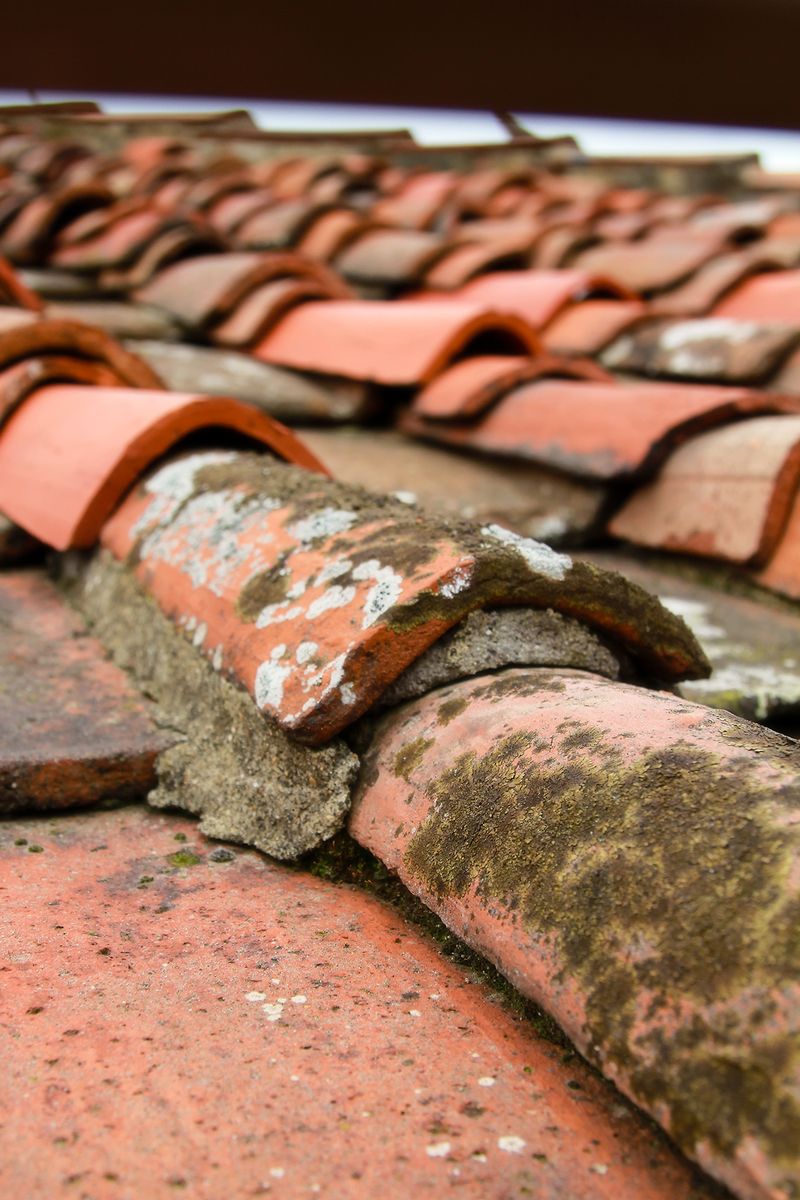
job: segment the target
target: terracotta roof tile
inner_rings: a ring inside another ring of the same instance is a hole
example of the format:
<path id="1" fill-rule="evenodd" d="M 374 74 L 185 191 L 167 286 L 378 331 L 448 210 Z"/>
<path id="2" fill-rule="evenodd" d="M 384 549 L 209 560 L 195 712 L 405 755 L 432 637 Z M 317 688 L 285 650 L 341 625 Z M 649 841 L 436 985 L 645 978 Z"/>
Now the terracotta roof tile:
<path id="1" fill-rule="evenodd" d="M 257 358 L 279 365 L 376 382 L 392 386 L 411 386 L 428 381 L 457 357 L 480 351 L 515 353 L 535 352 L 536 342 L 531 328 L 519 318 L 474 305 L 446 300 L 423 305 L 412 301 L 346 301 L 308 302 L 290 312 L 253 351 Z"/>
<path id="2" fill-rule="evenodd" d="M 161 387 L 161 382 L 156 373 L 139 357 L 119 344 L 116 340 L 98 328 L 66 320 L 39 319 L 23 324 L 15 323 L 4 330 L 0 321 L 0 370 L 20 361 L 48 355 L 68 355 L 97 362 L 111 370 L 123 384 L 129 387 Z"/>
<path id="3" fill-rule="evenodd" d="M 460 361 L 449 367 L 419 391 L 413 402 L 413 413 L 427 421 L 465 420 L 480 416 L 502 399 L 509 392 L 522 384 L 548 376 L 566 375 L 567 377 L 611 381 L 610 377 L 592 363 L 566 362 L 544 355 L 530 357 L 502 356 L 478 356 Z"/>
<path id="4" fill-rule="evenodd" d="M 767 562 L 784 528 L 800 482 L 800 416 L 763 416 L 701 434 L 674 452 L 664 465 L 657 479 L 636 492 L 612 521 L 609 528 L 615 535 L 637 543 L 718 558 L 741 564 Z"/>
<path id="5" fill-rule="evenodd" d="M 519 269 L 529 266 L 530 254 L 530 237 L 512 237 L 482 242 L 469 242 L 454 246 L 425 272 L 425 287 L 445 292 L 451 292 L 486 274 Z"/>
<path id="6" fill-rule="evenodd" d="M 349 281 L 381 284 L 394 287 L 419 285 L 431 267 L 449 252 L 450 248 L 442 238 L 435 234 L 416 230 L 396 229 L 372 229 L 349 240 L 345 248 L 336 256 L 334 265 Z"/>
<path id="7" fill-rule="evenodd" d="M 715 253 L 712 245 L 684 238 L 677 234 L 674 238 L 648 239 L 633 243 L 613 243 L 596 246 L 577 255 L 572 262 L 583 271 L 614 279 L 632 291 L 644 295 L 651 295 L 679 285 L 693 275 Z"/>
<path id="8" fill-rule="evenodd" d="M 113 192 L 102 183 L 86 183 L 43 193 L 30 199 L 5 227 L 0 236 L 0 250 L 16 263 L 34 263 L 46 257 L 52 249 L 59 230 L 84 213 L 105 208 L 113 202 Z"/>
<path id="9" fill-rule="evenodd" d="M 624 331 L 636 326 L 647 311 L 644 303 L 638 300 L 609 299 L 588 299 L 573 304 L 554 317 L 542 332 L 542 339 L 546 347 L 554 353 L 570 355 L 597 355 Z"/>
<path id="10" fill-rule="evenodd" d="M 281 279 L 306 280 L 318 283 L 327 293 L 340 296 L 347 293 L 346 286 L 324 265 L 304 256 L 291 253 L 264 253 L 240 251 L 191 258 L 167 267 L 136 293 L 138 300 L 165 309 L 191 328 L 204 329 L 231 316 L 237 306 L 263 285 Z"/>
<path id="11" fill-rule="evenodd" d="M 203 429 L 229 430 L 315 471 L 323 467 L 289 431 L 252 407 L 231 400 L 153 391 L 51 384 L 34 392 L 14 414 L 0 434 L 0 509 L 32 534 L 57 549 L 93 545 L 102 526 L 131 485 L 156 460 L 180 440 Z M 47 480 L 47 488 L 32 489 L 29 482 L 35 478 Z"/>
<path id="12" fill-rule="evenodd" d="M 594 479 L 610 480 L 653 473 L 675 448 L 707 429 L 759 413 L 797 411 L 796 401 L 740 389 L 651 383 L 624 384 L 562 379 L 543 379 L 515 385 L 476 419 L 426 419 L 416 407 L 401 417 L 400 428 L 442 443 L 489 454 L 517 457 Z"/>
<path id="13" fill-rule="evenodd" d="M 800 326 L 800 270 L 775 272 L 748 279 L 724 297 L 714 308 L 714 315 L 757 321 L 764 323 L 774 322 L 794 326 Z"/>
<path id="14" fill-rule="evenodd" d="M 603 364 L 611 369 L 656 377 L 736 384 L 760 384 L 771 377 L 800 341 L 800 330 L 722 317 L 713 317 L 698 320 L 653 319 L 640 322 L 607 347 L 602 357 Z"/>
<path id="15" fill-rule="evenodd" d="M 570 559 L 499 527 L 451 527 L 431 520 L 402 504 L 337 486 L 311 475 L 273 468 L 263 460 L 211 453 L 166 464 L 125 500 L 103 531 L 103 544 L 120 560 L 133 555 L 136 574 L 173 622 L 190 619 L 203 627 L 202 652 L 221 661 L 227 675 L 234 677 L 279 724 L 301 741 L 317 744 L 335 735 L 363 713 L 416 657 L 475 608 L 511 603 L 555 608 L 608 632 L 657 675 L 703 674 L 705 664 L 685 626 L 651 606 L 646 594 L 630 590 L 624 580 L 573 567 Z"/>
<path id="16" fill-rule="evenodd" d="M 766 1074 L 761 1105 L 731 1107 L 730 1074 L 713 1066 L 722 1059 L 761 1076 L 760 1062 L 784 1037 L 791 1046 L 797 1033 L 797 985 L 775 948 L 792 920 L 797 837 L 787 834 L 787 816 L 799 803 L 797 743 L 743 720 L 676 697 L 573 672 L 514 670 L 448 686 L 398 709 L 383 720 L 364 763 L 350 830 L 468 943 L 495 962 L 518 988 L 551 1011 L 584 1053 L 611 1075 L 619 1087 L 664 1123 L 679 1146 L 742 1196 L 778 1194 L 797 1169 L 796 1144 L 775 1138 L 774 1107 L 792 1107 L 797 1066 Z M 687 1096 L 686 1075 L 697 1070 L 698 1029 L 703 1053 L 700 1091 Z M 764 934 L 760 896 L 770 907 L 774 936 Z M 762 851 L 732 853 L 731 840 Z M 769 1015 L 761 1022 L 752 1018 L 763 1003 Z M 654 988 L 666 1002 L 653 1006 Z"/>

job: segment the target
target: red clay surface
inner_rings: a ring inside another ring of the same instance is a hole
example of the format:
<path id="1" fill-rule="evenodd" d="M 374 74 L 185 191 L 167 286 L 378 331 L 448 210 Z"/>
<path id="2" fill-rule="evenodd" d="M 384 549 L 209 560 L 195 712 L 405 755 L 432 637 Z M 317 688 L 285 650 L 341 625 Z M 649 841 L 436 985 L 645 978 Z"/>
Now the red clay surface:
<path id="1" fill-rule="evenodd" d="M 78 1196 L 90 1200 L 159 1200 L 184 1195 L 209 1200 L 260 1196 L 404 1199 L 446 1194 L 489 1200 L 534 1196 L 541 1200 L 704 1200 L 713 1194 L 616 1093 L 562 1048 L 540 1038 L 392 909 L 359 891 L 278 866 L 253 852 L 215 850 L 188 819 L 132 808 L 0 824 L 0 955 L 4 1084 L 0 1099 L 0 1173 L 4 1194 L 36 1200 Z"/>

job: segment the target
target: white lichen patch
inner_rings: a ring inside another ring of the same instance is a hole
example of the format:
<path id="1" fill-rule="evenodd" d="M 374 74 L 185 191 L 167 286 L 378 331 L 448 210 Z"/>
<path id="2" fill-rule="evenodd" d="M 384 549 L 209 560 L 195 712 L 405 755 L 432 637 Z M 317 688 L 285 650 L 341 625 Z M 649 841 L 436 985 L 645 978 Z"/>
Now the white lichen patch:
<path id="1" fill-rule="evenodd" d="M 506 1135 L 498 1138 L 497 1143 L 499 1149 L 505 1153 L 521 1154 L 526 1146 L 525 1140 L 518 1136 L 514 1135 Z"/>
<path id="2" fill-rule="evenodd" d="M 337 584 L 333 584 L 311 602 L 306 611 L 306 616 L 311 620 L 315 619 L 325 612 L 333 609 L 345 607 L 352 602 L 356 594 L 356 588 L 352 584 L 345 587 Z"/>
<path id="3" fill-rule="evenodd" d="M 485 1076 L 478 1079 L 478 1085 L 486 1088 L 495 1086 L 496 1081 L 495 1077 L 490 1076 Z"/>
<path id="4" fill-rule="evenodd" d="M 262 1005 L 262 1011 L 266 1014 L 267 1020 L 274 1023 L 282 1018 L 285 1001 L 278 1001 L 274 1003 L 266 1003 Z"/>
<path id="5" fill-rule="evenodd" d="M 318 643 L 311 641 L 304 641 L 299 644 L 295 653 L 295 657 L 298 664 L 305 664 L 315 657 L 319 650 Z"/>
<path id="6" fill-rule="evenodd" d="M 284 684 L 292 670 L 291 664 L 284 664 L 280 661 L 286 653 L 286 647 L 284 643 L 272 649 L 270 658 L 261 664 L 257 671 L 255 679 L 255 699 L 259 708 L 269 707 L 275 709 L 279 708 L 283 699 Z"/>
<path id="7" fill-rule="evenodd" d="M 559 553 L 544 543 L 524 537 L 495 523 L 481 528 L 482 536 L 490 538 L 516 551 L 534 573 L 539 574 L 556 581 L 564 580 L 567 571 L 573 566 L 572 559 L 567 555 Z"/>
<path id="8" fill-rule="evenodd" d="M 362 629 L 366 629 L 372 626 L 382 615 L 396 604 L 402 593 L 403 577 L 390 566 L 382 565 L 377 559 L 370 559 L 358 565 L 353 571 L 353 578 L 359 581 L 375 580 L 363 603 Z"/>
<path id="9" fill-rule="evenodd" d="M 473 563 L 458 565 L 439 589 L 439 594 L 449 599 L 455 597 L 468 588 L 472 581 L 474 573 L 474 560 Z"/>
<path id="10" fill-rule="evenodd" d="M 435 1143 L 426 1146 L 426 1155 L 431 1158 L 443 1158 L 450 1154 L 452 1147 L 450 1142 L 446 1141 Z"/>
<path id="11" fill-rule="evenodd" d="M 200 622 L 195 629 L 192 639 L 192 644 L 197 648 L 202 647 L 208 632 L 207 624 L 204 622 Z"/>
<path id="12" fill-rule="evenodd" d="M 245 995 L 245 1000 L 251 1003 L 258 1002 L 266 1001 L 266 994 L 256 991 L 251 991 Z"/>
<path id="13" fill-rule="evenodd" d="M 356 701 L 357 697 L 352 684 L 348 682 L 344 682 L 340 687 L 339 691 L 342 702 L 348 707 L 353 705 Z"/>
<path id="14" fill-rule="evenodd" d="M 350 529 L 357 518 L 356 513 L 328 506 L 286 527 L 287 532 L 301 544 L 308 545 L 313 542 L 342 533 Z"/>

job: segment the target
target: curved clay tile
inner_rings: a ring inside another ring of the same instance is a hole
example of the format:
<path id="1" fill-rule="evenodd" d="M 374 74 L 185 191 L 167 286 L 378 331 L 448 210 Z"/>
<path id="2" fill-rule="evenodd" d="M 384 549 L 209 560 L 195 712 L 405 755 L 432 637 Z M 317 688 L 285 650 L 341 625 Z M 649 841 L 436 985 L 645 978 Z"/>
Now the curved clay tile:
<path id="1" fill-rule="evenodd" d="M 270 206 L 273 201 L 269 192 L 260 185 L 254 185 L 253 190 L 232 192 L 215 201 L 207 214 L 208 218 L 212 225 L 224 234 L 232 236 L 245 219 L 259 210 Z"/>
<path id="2" fill-rule="evenodd" d="M 40 540 L 58 550 L 91 546 L 114 509 L 139 476 L 181 440 L 204 430 L 228 431 L 273 451 L 278 457 L 308 469 L 326 473 L 319 461 L 290 431 L 251 406 L 230 399 L 154 391 L 63 385 L 50 385 L 32 393 L 0 432 L 0 510 Z"/>
<path id="3" fill-rule="evenodd" d="M 108 268 L 100 272 L 97 283 L 100 289 L 106 291 L 131 291 L 144 286 L 160 271 L 177 261 L 203 253 L 224 251 L 227 247 L 222 237 L 209 225 L 191 222 L 174 228 L 168 228 L 145 246 L 133 262 L 123 268 Z"/>
<path id="4" fill-rule="evenodd" d="M 57 234 L 74 220 L 88 212 L 107 207 L 113 202 L 114 197 L 110 189 L 100 184 L 83 184 L 36 196 L 22 209 L 5 229 L 0 237 L 0 250 L 16 262 L 21 264 L 41 262 L 46 257 Z"/>
<path id="5" fill-rule="evenodd" d="M 0 370 L 24 359 L 50 355 L 70 355 L 95 361 L 108 367 L 126 387 L 156 388 L 162 386 L 160 378 L 142 359 L 119 344 L 116 340 L 100 329 L 70 321 L 45 319 L 4 331 L 0 335 Z"/>
<path id="6" fill-rule="evenodd" d="M 636 299 L 626 300 L 587 299 L 570 305 L 557 314 L 541 333 L 544 346 L 553 353 L 571 355 L 596 355 L 627 329 L 639 322 L 647 313 L 647 307 L 644 302 Z"/>
<path id="7" fill-rule="evenodd" d="M 626 332 L 606 349 L 601 360 L 610 369 L 658 378 L 669 378 L 702 382 L 753 385 L 761 383 L 770 378 L 800 342 L 800 329 L 741 321 L 721 316 L 689 320 L 648 318 Z M 793 390 L 781 388 L 779 379 L 774 379 L 772 390 L 779 393 Z"/>
<path id="8" fill-rule="evenodd" d="M 666 290 L 683 282 L 691 276 L 715 254 L 713 246 L 677 235 L 673 238 L 646 239 L 633 243 L 606 243 L 580 253 L 574 260 L 574 265 L 585 271 L 610 277 L 636 293 L 647 294 Z"/>
<path id="9" fill-rule="evenodd" d="M 610 523 L 610 532 L 633 543 L 744 564 L 762 565 L 769 560 L 783 531 L 800 485 L 800 416 L 759 416 L 699 435 L 675 451 L 667 460 L 658 477 L 635 493 Z"/>
<path id="10" fill-rule="evenodd" d="M 310 279 L 284 278 L 274 280 L 262 285 L 244 297 L 225 320 L 211 330 L 210 339 L 216 344 L 233 348 L 246 348 L 261 339 L 296 305 L 311 300 L 342 298 L 349 294 L 344 284 L 333 293 L 319 281 Z"/>
<path id="11" fill-rule="evenodd" d="M 147 197 L 128 197 L 118 200 L 113 206 L 93 210 L 78 217 L 67 226 L 60 230 L 57 239 L 57 248 L 63 248 L 87 241 L 107 232 L 116 223 L 133 214 L 148 211 L 153 207 Z"/>
<path id="12" fill-rule="evenodd" d="M 167 216 L 162 210 L 152 207 L 128 215 L 119 220 L 115 220 L 106 230 L 102 230 L 94 236 L 73 244 L 59 246 L 51 256 L 52 265 L 80 271 L 94 271 L 111 268 L 120 268 L 129 264 L 159 235 L 176 226 L 184 226 L 191 223 L 188 218 Z"/>
<path id="13" fill-rule="evenodd" d="M 605 481 L 653 473 L 677 446 L 713 427 L 735 422 L 739 428 L 754 421 L 741 422 L 741 417 L 755 417 L 765 413 L 800 412 L 800 401 L 740 389 L 650 383 L 623 384 L 557 379 L 544 379 L 514 387 L 475 422 L 424 420 L 413 410 L 400 418 L 401 429 L 447 444 L 483 453 L 524 459 L 583 477 Z"/>
<path id="14" fill-rule="evenodd" d="M 124 382 L 107 366 L 97 361 L 66 355 L 42 355 L 22 360 L 0 369 L 0 428 L 21 403 L 34 391 L 48 383 L 78 383 L 91 386 L 106 387 L 124 386 Z"/>
<path id="15" fill-rule="evenodd" d="M 653 298 L 650 302 L 651 311 L 658 314 L 669 314 L 677 316 L 701 316 L 708 313 L 739 285 L 752 276 L 775 270 L 782 265 L 769 251 L 763 243 L 757 243 L 753 246 L 718 255 L 705 264 L 688 280 L 680 286 Z"/>
<path id="16" fill-rule="evenodd" d="M 398 191 L 377 201 L 372 207 L 371 214 L 374 219 L 405 228 L 423 230 L 433 225 L 447 203 L 459 180 L 450 172 L 423 172 L 409 178 Z"/>
<path id="17" fill-rule="evenodd" d="M 796 327 L 800 326 L 800 270 L 788 270 L 759 275 L 748 279 L 724 297 L 712 310 L 715 315 L 755 321 L 762 323 L 779 323 Z"/>
<path id="18" fill-rule="evenodd" d="M 539 331 L 572 303 L 589 298 L 606 297 L 633 300 L 633 294 L 613 281 L 578 270 L 529 270 L 493 272 L 465 283 L 450 299 L 458 299 L 471 304 L 483 305 L 519 316 Z"/>
<path id="19" fill-rule="evenodd" d="M 332 208 L 318 217 L 297 241 L 295 247 L 296 251 L 323 261 L 329 261 L 349 244 L 361 231 L 373 228 L 373 222 L 351 208 Z"/>
<path id="20" fill-rule="evenodd" d="M 610 376 L 595 364 L 588 362 L 564 362 L 543 353 L 538 357 L 486 356 L 465 359 L 449 367 L 419 391 L 413 402 L 413 414 L 433 421 L 468 420 L 483 414 L 509 392 L 522 384 L 547 376 L 565 376 L 586 380 L 613 382 Z"/>
<path id="21" fill-rule="evenodd" d="M 600 237 L 587 228 L 559 224 L 546 229 L 536 240 L 532 254 L 532 266 L 538 269 L 549 269 L 564 268 L 582 253 L 602 244 Z"/>
<path id="22" fill-rule="evenodd" d="M 305 231 L 322 215 L 337 206 L 314 203 L 302 199 L 273 204 L 257 211 L 245 219 L 236 229 L 236 244 L 246 250 L 282 249 L 293 245 L 302 238 Z"/>
<path id="23" fill-rule="evenodd" d="M 5 259 L 0 258 L 0 303 L 9 305 L 32 312 L 40 312 L 44 306 L 42 299 L 24 284 L 17 274 Z"/>
<path id="24" fill-rule="evenodd" d="M 244 169 L 240 168 L 234 172 L 202 178 L 192 185 L 184 194 L 184 202 L 193 209 L 203 211 L 208 210 L 222 200 L 231 196 L 249 195 L 253 193 L 264 195 L 260 188 Z"/>
<path id="25" fill-rule="evenodd" d="M 755 574 L 754 578 L 760 585 L 795 600 L 800 600 L 800 489 L 798 489 L 783 531 L 777 544 L 767 564 Z"/>
<path id="26" fill-rule="evenodd" d="M 530 265 L 530 237 L 526 235 L 493 241 L 470 242 L 454 246 L 425 273 L 424 285 L 429 289 L 445 292 L 463 288 L 468 282 L 488 273 L 524 269 Z"/>
<path id="27" fill-rule="evenodd" d="M 411 386 L 426 382 L 457 357 L 480 353 L 536 354 L 537 342 L 531 328 L 519 318 L 459 302 L 420 303 L 401 301 L 346 301 L 310 302 L 292 310 L 252 352 L 259 359 L 279 365 L 395 386 Z"/>
<path id="28" fill-rule="evenodd" d="M 158 466 L 142 485 L 130 492 L 103 531 L 102 543 L 116 558 L 128 561 L 153 598 L 173 621 L 190 618 L 205 631 L 196 645 L 222 669 L 253 696 L 257 705 L 299 740 L 317 745 L 339 732 L 364 713 L 413 660 L 473 610 L 511 604 L 556 609 L 609 633 L 660 679 L 707 674 L 705 660 L 688 628 L 639 587 L 498 526 L 441 521 L 392 499 L 239 454 L 212 454 L 194 453 Z"/>
<path id="29" fill-rule="evenodd" d="M 410 286 L 419 284 L 428 269 L 452 250 L 438 234 L 408 229 L 370 229 L 349 241 L 345 249 L 336 256 L 334 263 L 336 270 L 353 282 L 394 286 Z"/>
<path id="30" fill-rule="evenodd" d="M 336 274 L 319 262 L 293 252 L 269 253 L 237 251 L 190 258 L 168 267 L 136 293 L 136 299 L 167 310 L 189 327 L 203 328 L 226 318 L 245 297 L 264 284 L 283 277 L 318 282 L 329 294 L 342 295 L 348 291 Z"/>
<path id="31" fill-rule="evenodd" d="M 797 947 L 794 941 L 800 807 L 797 742 L 732 715 L 665 693 L 575 672 L 523 669 L 460 681 L 387 714 L 364 762 L 351 813 L 349 831 L 478 952 L 489 957 L 520 990 L 553 1015 L 577 1047 L 611 1076 L 619 1088 L 663 1125 L 681 1148 L 744 1200 L 788 1200 L 800 1179 L 798 1140 L 780 1133 L 783 1113 L 795 1120 L 800 1071 L 794 1048 L 800 1035 Z M 755 1104 L 742 1095 L 742 1079 L 754 1081 Z M 569 1184 L 549 1194 L 576 1197 L 582 1190 Z M 626 1191 L 613 1185 L 610 1195 L 622 1200 Z M 585 1195 L 600 1199 L 592 1184 Z"/>

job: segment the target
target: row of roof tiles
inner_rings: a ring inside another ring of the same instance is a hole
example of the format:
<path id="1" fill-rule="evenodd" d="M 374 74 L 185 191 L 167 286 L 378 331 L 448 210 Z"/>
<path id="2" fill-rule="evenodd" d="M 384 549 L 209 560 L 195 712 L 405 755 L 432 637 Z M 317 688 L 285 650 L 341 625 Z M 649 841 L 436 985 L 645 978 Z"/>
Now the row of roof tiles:
<path id="1" fill-rule="evenodd" d="M 796 1185 L 792 982 L 795 966 L 784 935 L 790 915 L 793 844 L 784 819 L 797 787 L 792 743 L 696 705 L 621 683 L 619 677 L 675 679 L 705 673 L 704 659 L 685 626 L 630 584 L 491 523 L 470 528 L 432 522 L 412 508 L 331 484 L 302 442 L 243 404 L 163 392 L 150 368 L 100 334 L 45 320 L 10 294 L 4 378 L 8 398 L 0 438 L 0 506 L 57 549 L 102 542 L 84 598 L 100 622 L 103 571 L 116 559 L 217 672 L 241 685 L 290 737 L 330 750 L 342 730 L 382 699 L 413 698 L 378 727 L 349 827 L 472 944 L 494 959 L 522 990 L 544 1003 L 591 1058 L 668 1128 L 679 1144 L 743 1197 L 790 1196 Z M 797 493 L 795 400 L 749 389 L 621 384 L 596 362 L 548 358 L 540 341 L 555 313 L 581 309 L 575 280 L 548 278 L 538 321 L 509 305 L 418 297 L 391 301 L 297 295 L 253 341 L 254 358 L 320 382 L 332 375 L 376 389 L 384 417 L 446 445 L 469 439 L 483 454 L 545 462 L 615 486 L 612 530 L 648 542 L 623 526 L 658 527 L 676 494 L 685 501 L 675 545 L 764 571 L 793 557 L 787 545 Z M 427 652 L 484 605 L 550 609 L 603 639 L 593 658 L 560 658 L 561 671 L 509 670 L 499 635 L 461 673 L 501 669 L 494 682 L 468 679 L 414 700 L 454 675 L 440 673 Z M 223 275 L 235 254 L 198 262 L 223 282 L 197 302 L 190 287 L 172 291 L 198 315 L 174 318 L 207 338 L 263 287 L 294 276 L 271 274 L 265 257 Z M 795 344 L 787 331 L 748 331 L 748 348 L 781 359 Z M 724 911 L 725 972 L 710 982 L 708 932 Z M 143 781 L 160 742 L 134 737 L 128 751 Z M 529 827 L 530 788 L 546 805 L 557 835 Z M 311 473 L 230 449 L 241 436 Z M 731 1074 L 714 1066 L 735 1056 L 747 1101 L 732 1102 Z M 630 920 L 617 927 L 607 887 L 631 900 Z M 171 457 L 187 434 L 204 435 L 214 448 Z M 39 804 L 35 769 L 8 776 Z M 191 274 L 189 260 L 155 274 L 152 286 L 169 289 L 171 272 Z M 532 190 L 529 178 L 505 183 L 505 204 Z M 505 416 L 509 443 L 497 447 L 484 435 Z M 467 204 L 481 205 L 493 186 L 474 178 Z M 644 305 L 617 284 L 607 304 Z M 25 508 L 22 479 L 48 482 Z M 733 510 L 729 463 L 748 502 Z M 733 821 L 742 854 L 717 843 Z M 531 855 L 539 854 L 539 887 L 530 895 Z M 767 934 L 754 895 L 773 905 Z M 598 829 L 619 840 L 598 854 Z M 639 198 L 619 204 L 623 215 L 647 206 Z M 415 686 L 404 668 L 426 663 Z M 109 706 L 123 695 L 105 678 Z M 218 295 L 233 295 L 230 312 L 220 312 Z M 531 277 L 516 283 L 531 304 Z M 588 793 L 597 805 L 580 825 Z"/>

